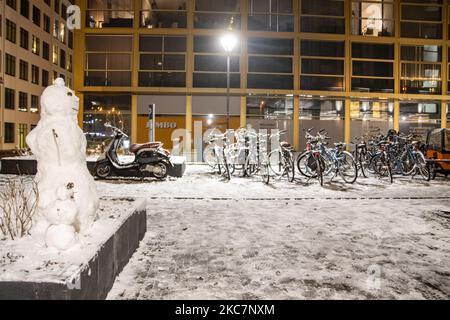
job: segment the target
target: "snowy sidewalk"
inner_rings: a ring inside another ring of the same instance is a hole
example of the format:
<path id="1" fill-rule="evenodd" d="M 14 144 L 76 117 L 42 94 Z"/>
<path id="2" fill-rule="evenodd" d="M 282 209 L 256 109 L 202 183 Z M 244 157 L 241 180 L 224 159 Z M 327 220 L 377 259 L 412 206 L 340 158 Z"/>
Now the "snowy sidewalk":
<path id="1" fill-rule="evenodd" d="M 426 183 L 398 178 L 392 186 L 372 178 L 350 186 L 334 183 L 321 188 L 315 181 L 306 186 L 304 180 L 293 185 L 284 180 L 265 187 L 258 179 L 248 181 L 239 177 L 225 183 L 210 174 L 205 166 L 191 166 L 184 178 L 161 183 L 113 181 L 97 182 L 101 195 L 148 197 L 148 232 L 140 247 L 119 277 L 109 295 L 109 299 L 221 299 L 240 299 L 389 298 L 403 299 L 446 298 L 450 297 L 450 247 L 449 220 L 434 213 L 439 210 L 450 210 L 450 191 L 448 179 Z M 442 199 L 426 200 L 428 196 Z M 317 200 L 297 200 L 309 198 Z"/>

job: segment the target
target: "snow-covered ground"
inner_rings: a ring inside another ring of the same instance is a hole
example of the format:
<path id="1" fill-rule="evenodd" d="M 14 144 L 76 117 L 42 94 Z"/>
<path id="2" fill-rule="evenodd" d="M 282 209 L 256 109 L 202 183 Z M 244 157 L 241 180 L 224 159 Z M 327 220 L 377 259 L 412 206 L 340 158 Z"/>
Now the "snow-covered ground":
<path id="1" fill-rule="evenodd" d="M 437 212 L 450 210 L 450 181 L 441 179 L 427 183 L 409 178 L 397 178 L 392 185 L 374 178 L 359 180 L 355 185 L 346 185 L 336 181 L 321 188 L 316 181 L 307 182 L 302 179 L 291 185 L 284 179 L 265 186 L 257 179 L 234 178 L 229 182 L 222 181 L 204 166 L 189 166 L 185 177 L 164 182 L 147 182 L 123 180 L 98 181 L 97 186 L 101 195 L 144 197 L 148 199 L 148 231 L 138 250 L 118 278 L 109 295 L 109 299 L 334 299 L 344 298 L 444 299 L 450 297 L 450 220 Z"/>

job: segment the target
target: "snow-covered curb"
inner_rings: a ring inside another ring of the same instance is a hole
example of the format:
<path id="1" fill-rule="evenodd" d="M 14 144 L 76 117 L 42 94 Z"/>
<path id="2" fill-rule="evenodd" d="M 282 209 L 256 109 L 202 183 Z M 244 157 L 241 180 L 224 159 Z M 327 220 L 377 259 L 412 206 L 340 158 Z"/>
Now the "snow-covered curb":
<path id="1" fill-rule="evenodd" d="M 145 234 L 146 228 L 146 199 L 120 198 L 102 198 L 100 202 L 100 218 L 94 224 L 89 233 L 80 237 L 79 245 L 63 253 L 52 251 L 44 247 L 44 242 L 28 236 L 17 241 L 0 240 L 0 298 L 26 298 L 48 299 L 47 294 L 57 299 L 85 298 L 92 299 L 105 297 L 115 277 L 123 268 Z M 58 290 L 52 289 L 50 293 L 38 288 L 41 283 L 44 287 L 48 284 L 61 286 Z M 23 286 L 25 290 L 10 290 L 12 283 L 16 286 Z M 33 285 L 30 293 L 26 289 L 31 282 Z M 108 279 L 100 280 L 105 274 L 109 275 Z M 23 293 L 23 297 L 15 295 Z"/>

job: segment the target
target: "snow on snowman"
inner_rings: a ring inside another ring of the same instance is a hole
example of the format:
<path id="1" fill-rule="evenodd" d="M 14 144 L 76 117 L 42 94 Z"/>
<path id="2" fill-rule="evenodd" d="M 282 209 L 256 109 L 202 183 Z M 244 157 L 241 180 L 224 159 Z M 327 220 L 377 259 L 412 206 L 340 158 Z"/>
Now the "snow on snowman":
<path id="1" fill-rule="evenodd" d="M 34 227 L 32 231 L 33 236 L 44 237 L 47 246 L 62 251 L 69 249 L 77 242 L 77 234 L 86 232 L 97 218 L 98 198 L 94 180 L 86 167 L 86 139 L 77 122 L 79 100 L 73 91 L 66 87 L 63 78 L 57 78 L 54 85 L 46 88 L 41 97 L 41 117 L 36 127 L 28 134 L 26 141 L 37 160 L 37 173 L 35 178 L 39 192 L 38 207 Z"/>

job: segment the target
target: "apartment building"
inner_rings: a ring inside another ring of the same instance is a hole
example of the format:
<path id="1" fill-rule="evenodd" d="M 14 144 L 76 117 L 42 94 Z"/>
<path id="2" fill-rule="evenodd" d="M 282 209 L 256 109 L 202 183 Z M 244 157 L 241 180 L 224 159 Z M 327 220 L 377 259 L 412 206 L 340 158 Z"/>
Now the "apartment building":
<path id="1" fill-rule="evenodd" d="M 1 24 L 0 40 L 1 72 L 0 76 L 1 94 L 1 113 L 0 150 L 6 151 L 26 147 L 25 137 L 39 121 L 39 110 L 40 96 L 45 87 L 52 84 L 53 80 L 59 77 L 64 77 L 68 86 L 73 86 L 72 70 L 73 66 L 73 32 L 67 29 L 65 20 L 67 19 L 67 7 L 71 5 L 70 1 L 64 0 L 0 0 L 0 18 Z"/>
<path id="2" fill-rule="evenodd" d="M 423 135 L 430 128 L 447 127 L 449 92 L 449 0 L 220 0 L 78 0 L 77 4 L 81 7 L 83 26 L 76 34 L 77 53 L 75 67 L 75 88 L 82 100 L 83 113 L 79 120 L 91 141 L 101 140 L 105 136 L 104 121 L 110 121 L 122 126 L 137 143 L 147 140 L 148 105 L 156 104 L 156 139 L 172 146 L 171 135 L 176 128 L 186 128 L 192 132 L 194 120 L 202 122 L 204 130 L 211 128 L 226 129 L 226 53 L 220 45 L 220 37 L 231 29 L 240 41 L 231 53 L 231 96 L 230 100 L 231 128 L 248 125 L 258 129 L 287 129 L 287 138 L 298 150 L 304 146 L 303 130 L 310 127 L 326 129 L 335 140 L 349 142 L 355 137 L 378 130 L 385 131 L 391 128 Z"/>

